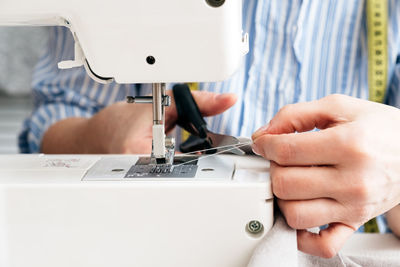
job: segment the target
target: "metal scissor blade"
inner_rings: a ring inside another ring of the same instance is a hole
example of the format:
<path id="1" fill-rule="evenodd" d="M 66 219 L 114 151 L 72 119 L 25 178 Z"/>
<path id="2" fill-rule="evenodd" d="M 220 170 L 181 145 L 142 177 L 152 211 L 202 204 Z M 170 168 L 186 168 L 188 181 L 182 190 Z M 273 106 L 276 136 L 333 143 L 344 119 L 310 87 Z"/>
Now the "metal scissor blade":
<path id="1" fill-rule="evenodd" d="M 240 140 L 238 138 L 231 136 L 228 135 L 216 134 L 208 131 L 207 136 L 211 142 L 212 147 L 217 149 L 217 152 L 224 152 L 224 151 L 232 153 L 238 155 L 243 155 L 247 154 L 241 149 L 234 146 L 236 146 L 240 144 Z"/>

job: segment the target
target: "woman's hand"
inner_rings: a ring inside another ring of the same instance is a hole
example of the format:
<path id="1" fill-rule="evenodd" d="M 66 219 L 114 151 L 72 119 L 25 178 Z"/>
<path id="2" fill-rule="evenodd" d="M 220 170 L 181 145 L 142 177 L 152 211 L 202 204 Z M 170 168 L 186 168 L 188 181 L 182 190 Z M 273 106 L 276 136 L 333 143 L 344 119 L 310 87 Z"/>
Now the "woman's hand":
<path id="1" fill-rule="evenodd" d="M 121 102 L 110 105 L 89 119 L 81 118 L 71 118 L 63 120 L 50 127 L 43 137 L 42 146 L 42 152 L 52 154 L 57 154 L 62 153 L 67 154 L 72 153 L 79 154 L 86 153 L 109 154 L 107 153 L 118 154 L 123 153 L 142 154 L 151 152 L 152 132 L 153 119 L 152 118 L 152 104 L 129 104 L 124 102 Z M 232 106 L 236 101 L 236 96 L 232 94 L 218 94 L 206 92 L 193 92 L 193 95 L 198 105 L 201 112 L 204 116 L 210 116 L 220 114 Z M 171 131 L 175 126 L 177 118 L 175 103 L 172 96 L 171 106 L 165 108 L 165 126 L 166 132 Z M 170 90 L 167 94 L 172 95 Z"/>
<path id="2" fill-rule="evenodd" d="M 337 253 L 349 236 L 368 220 L 385 212 L 400 203 L 400 111 L 392 107 L 340 95 L 333 95 L 314 102 L 289 105 L 280 110 L 267 127 L 263 127 L 253 135 L 254 151 L 271 161 L 271 175 L 273 191 L 277 198 L 279 206 L 291 227 L 298 230 L 298 248 L 304 252 L 324 257 L 332 257 Z M 329 224 L 328 228 L 317 234 L 308 233 L 305 229 L 319 226 Z M 309 132 L 315 128 L 321 130 Z"/>

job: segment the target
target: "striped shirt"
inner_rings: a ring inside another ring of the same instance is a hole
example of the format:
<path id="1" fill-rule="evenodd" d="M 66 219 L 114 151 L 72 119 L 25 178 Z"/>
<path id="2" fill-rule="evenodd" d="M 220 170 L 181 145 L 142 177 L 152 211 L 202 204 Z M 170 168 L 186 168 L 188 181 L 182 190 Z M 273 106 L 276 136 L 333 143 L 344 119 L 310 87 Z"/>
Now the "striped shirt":
<path id="1" fill-rule="evenodd" d="M 280 108 L 287 104 L 315 100 L 334 93 L 340 93 L 368 100 L 367 53 L 368 55 L 365 2 L 361 0 L 245 0 L 243 9 L 244 29 L 250 34 L 250 51 L 237 73 L 225 82 L 200 84 L 200 89 L 219 93 L 232 92 L 237 94 L 238 102 L 233 108 L 221 115 L 209 118 L 208 122 L 211 130 L 236 136 L 250 136 L 255 130 L 269 121 Z M 115 102 L 124 100 L 127 95 L 149 94 L 149 85 L 122 85 L 114 83 L 106 85 L 99 84 L 90 79 L 83 68 L 60 70 L 56 67 L 59 61 L 74 59 L 74 44 L 72 36 L 66 28 L 52 27 L 47 51 L 42 57 L 35 70 L 32 83 L 35 107 L 31 117 L 26 120 L 19 141 L 21 153 L 39 153 L 42 135 L 55 122 L 70 117 L 90 117 L 103 108 Z M 400 0 L 389 0 L 389 30 L 388 34 L 389 54 L 389 66 L 388 91 L 386 103 L 395 106 L 400 106 Z"/>

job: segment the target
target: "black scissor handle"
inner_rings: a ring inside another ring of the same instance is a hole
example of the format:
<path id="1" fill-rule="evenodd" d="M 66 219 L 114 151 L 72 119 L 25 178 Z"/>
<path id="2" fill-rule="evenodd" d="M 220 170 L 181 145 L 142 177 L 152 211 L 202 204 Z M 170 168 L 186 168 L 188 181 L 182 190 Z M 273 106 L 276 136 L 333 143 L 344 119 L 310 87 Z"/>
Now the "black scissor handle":
<path id="1" fill-rule="evenodd" d="M 178 125 L 190 133 L 201 138 L 206 139 L 208 130 L 207 125 L 201 114 L 201 113 L 195 101 L 187 84 L 178 84 L 173 87 L 173 93 L 178 116 L 177 123 Z"/>

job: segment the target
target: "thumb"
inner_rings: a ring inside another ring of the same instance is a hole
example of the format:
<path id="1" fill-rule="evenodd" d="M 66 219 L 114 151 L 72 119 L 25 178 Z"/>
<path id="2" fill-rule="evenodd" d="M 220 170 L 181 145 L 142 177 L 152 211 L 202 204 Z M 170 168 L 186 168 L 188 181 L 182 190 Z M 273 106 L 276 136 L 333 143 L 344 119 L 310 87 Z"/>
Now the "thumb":
<path id="1" fill-rule="evenodd" d="M 308 102 L 287 105 L 282 108 L 269 123 L 267 127 L 262 127 L 252 135 L 253 140 L 265 134 L 287 134 L 297 132 L 303 132 L 313 130 L 314 128 L 325 129 L 351 120 L 353 116 L 348 109 L 352 106 L 347 103 L 351 101 L 350 97 L 339 95 L 332 95 L 319 100 Z"/>
<path id="2" fill-rule="evenodd" d="M 298 249 L 303 252 L 309 254 L 321 257 L 327 258 L 331 258 L 337 254 L 343 246 L 347 239 L 356 231 L 353 228 L 344 224 L 334 223 L 335 224 L 330 224 L 328 228 L 320 231 L 317 235 L 306 230 L 297 230 L 297 237 Z"/>
<path id="3" fill-rule="evenodd" d="M 199 108 L 199 109 L 203 116 L 210 116 L 217 115 L 224 112 L 235 104 L 237 100 L 237 96 L 232 93 L 227 93 L 219 94 L 210 92 L 200 91 L 193 91 L 192 94 Z"/>

